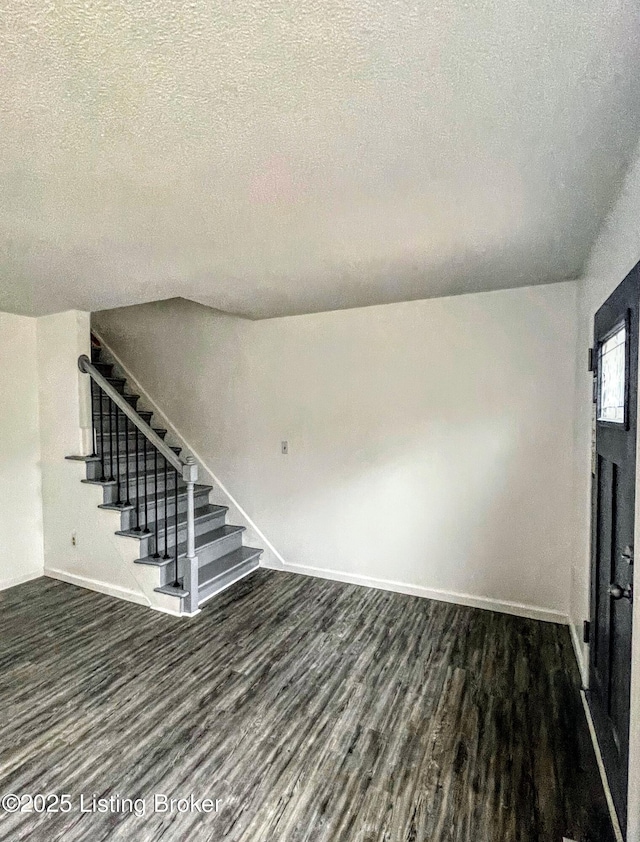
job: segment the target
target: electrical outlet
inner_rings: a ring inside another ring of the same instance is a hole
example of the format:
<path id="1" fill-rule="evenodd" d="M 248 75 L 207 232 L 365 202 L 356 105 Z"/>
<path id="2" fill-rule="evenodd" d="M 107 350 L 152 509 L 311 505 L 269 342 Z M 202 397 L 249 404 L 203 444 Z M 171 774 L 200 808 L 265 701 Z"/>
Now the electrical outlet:
<path id="1" fill-rule="evenodd" d="M 288 455 L 289 451 L 289 446 L 288 441 L 282 441 L 281 444 L 281 451 L 283 455 Z"/>
<path id="2" fill-rule="evenodd" d="M 71 544 L 73 547 L 77 546 L 77 537 L 76 532 L 72 532 L 71 539 Z"/>

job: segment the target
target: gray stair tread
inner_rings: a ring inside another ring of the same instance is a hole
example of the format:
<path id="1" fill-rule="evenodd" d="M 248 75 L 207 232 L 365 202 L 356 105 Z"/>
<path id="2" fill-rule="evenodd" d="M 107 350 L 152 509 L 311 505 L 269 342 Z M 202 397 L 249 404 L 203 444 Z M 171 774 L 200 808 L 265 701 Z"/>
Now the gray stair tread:
<path id="1" fill-rule="evenodd" d="M 154 588 L 154 592 L 176 597 L 180 598 L 184 598 L 188 596 L 190 592 L 181 587 L 177 587 L 172 584 L 168 584 L 160 587 Z"/>
<path id="2" fill-rule="evenodd" d="M 95 455 L 83 456 L 74 455 L 72 456 L 66 456 L 65 459 L 70 461 L 91 462 L 96 461 L 100 461 L 100 456 Z"/>
<path id="3" fill-rule="evenodd" d="M 115 503 L 109 503 L 107 504 L 99 504 L 99 508 L 120 510 L 135 509 L 135 504 Z M 208 494 L 213 490 L 213 486 L 195 484 L 194 489 L 194 496 Z M 179 501 L 183 500 L 186 496 L 186 487 L 178 489 L 178 497 Z M 116 485 L 115 481 L 111 483 L 107 481 L 104 482 L 96 480 L 94 481 L 87 481 L 91 484 L 99 484 Z M 158 502 L 164 503 L 165 496 L 162 491 L 157 497 Z M 169 498 L 169 502 L 173 502 L 174 497 L 174 493 L 170 491 Z M 149 500 L 149 505 L 153 506 L 155 501 L 152 496 Z"/>
<path id="4" fill-rule="evenodd" d="M 92 415 L 93 413 L 94 418 L 99 418 L 101 414 L 105 419 L 109 419 L 109 410 L 105 407 L 102 413 L 100 413 L 99 409 L 94 409 Z M 118 393 L 119 398 L 125 399 L 127 397 L 136 397 L 140 400 L 140 395 L 131 393 L 122 393 Z M 154 410 L 140 409 L 138 410 L 133 410 L 139 415 L 152 415 Z M 113 408 L 115 410 L 115 403 Z"/>
<path id="5" fill-rule="evenodd" d="M 245 531 L 245 527 L 233 525 L 225 525 L 212 531 L 195 536 L 195 543 L 196 555 L 198 555 L 198 551 L 223 539 L 231 535 L 239 534 Z M 144 564 L 161 567 L 170 564 L 174 561 L 173 551 L 171 558 L 167 559 L 150 556 L 135 560 L 135 563 Z M 185 542 L 181 542 L 178 546 L 178 558 L 185 558 L 187 546 Z"/>
<path id="6" fill-rule="evenodd" d="M 198 524 L 209 519 L 209 521 L 226 514 L 228 507 L 207 504 L 195 510 L 194 523 Z M 137 532 L 132 530 L 125 531 L 119 530 L 115 534 L 141 539 L 155 533 L 154 529 L 150 528 L 150 531 L 146 533 Z M 175 516 L 168 517 L 168 529 L 170 538 L 175 528 Z M 186 516 L 183 512 L 180 516 L 180 528 L 184 528 L 186 521 Z M 161 525 L 158 530 L 158 534 L 164 536 L 164 517 L 159 522 Z M 148 523 L 152 527 L 155 521 Z"/>
<path id="7" fill-rule="evenodd" d="M 83 479 L 80 481 L 86 484 L 91 484 L 105 486 L 113 486 L 118 484 L 115 480 Z M 213 486 L 196 484 L 194 486 L 194 493 L 201 493 L 205 490 L 209 491 L 213 490 Z M 186 484 L 178 485 L 178 498 L 182 495 L 186 494 Z M 175 496 L 174 486 L 170 484 L 169 492 L 168 496 L 170 500 Z M 157 498 L 159 501 L 165 498 L 164 490 L 161 490 Z M 130 485 L 135 485 L 135 476 L 130 477 Z M 150 494 L 149 502 L 153 504 L 155 498 Z M 121 477 L 120 485 L 126 485 L 126 478 L 123 482 Z M 144 474 L 140 473 L 139 480 L 143 480 Z M 153 490 L 150 484 L 149 491 Z"/>
<path id="8" fill-rule="evenodd" d="M 263 551 L 261 548 L 243 546 L 217 559 L 202 566 L 198 571 L 199 577 L 199 590 L 222 575 L 236 567 L 254 559 L 258 559 Z M 223 566 L 223 572 L 220 571 Z"/>
<path id="9" fill-rule="evenodd" d="M 112 510 L 120 512 L 134 510 L 135 508 L 134 504 L 118 503 L 113 503 L 109 504 L 99 504 L 98 508 L 109 510 Z"/>
<path id="10" fill-rule="evenodd" d="M 136 451 L 132 440 L 128 455 L 130 461 L 134 461 L 137 455 L 142 466 L 145 453 L 144 448 Z M 120 461 L 124 463 L 127 453 L 126 448 L 121 447 L 119 450 L 115 448 L 113 450 L 113 458 L 115 462 L 119 453 Z M 147 460 L 152 463 L 154 454 L 154 446 L 150 442 L 146 452 Z M 106 461 L 108 461 L 110 456 L 109 444 L 105 442 L 104 455 Z M 170 448 L 178 457 L 182 449 L 177 446 L 170 446 Z M 160 461 L 158 465 L 158 472 L 162 470 Z M 162 456 L 158 450 L 159 458 Z M 102 457 L 97 456 L 98 459 Z"/>
<path id="11" fill-rule="evenodd" d="M 152 465 L 151 469 L 143 470 L 138 471 L 138 481 L 150 480 L 149 485 L 150 491 L 153 487 L 153 479 L 155 475 L 155 471 Z M 168 466 L 167 471 L 170 483 L 172 489 L 174 486 L 174 477 L 171 475 L 177 470 L 172 466 Z M 164 479 L 164 468 L 159 466 L 157 474 L 159 481 Z M 132 473 L 130 469 L 129 481 L 133 483 L 136 479 L 136 474 L 135 469 Z M 121 482 L 126 483 L 126 476 L 122 466 L 121 468 Z M 140 461 L 140 468 L 144 467 L 142 458 Z M 181 475 L 179 475 L 179 482 L 184 482 Z M 127 454 L 121 454 L 121 463 L 124 461 L 122 457 Z M 114 466 L 116 462 L 116 456 L 114 453 Z"/>
<path id="12" fill-rule="evenodd" d="M 160 436 L 160 434 L 166 434 L 167 430 L 164 428 L 160 428 L 152 427 L 153 431 Z M 115 439 L 115 429 L 112 431 L 104 431 L 104 438 L 108 441 L 109 437 L 113 435 Z M 135 437 L 135 431 L 132 426 L 129 430 L 129 437 Z M 126 435 L 126 430 L 120 430 L 117 435 L 122 438 Z M 99 435 L 99 428 L 97 431 Z"/>

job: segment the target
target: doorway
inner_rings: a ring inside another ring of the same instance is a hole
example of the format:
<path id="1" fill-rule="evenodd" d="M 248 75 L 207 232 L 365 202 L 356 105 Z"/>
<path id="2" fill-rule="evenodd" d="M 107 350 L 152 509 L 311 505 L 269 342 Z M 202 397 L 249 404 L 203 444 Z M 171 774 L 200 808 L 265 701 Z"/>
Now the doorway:
<path id="1" fill-rule="evenodd" d="M 634 553 L 638 360 L 638 308 L 640 263 L 630 273 L 596 313 L 594 324 L 594 408 L 595 444 L 593 456 L 591 613 L 590 675 L 588 700 L 613 800 L 623 833 L 626 829 L 629 752 L 632 616 Z"/>

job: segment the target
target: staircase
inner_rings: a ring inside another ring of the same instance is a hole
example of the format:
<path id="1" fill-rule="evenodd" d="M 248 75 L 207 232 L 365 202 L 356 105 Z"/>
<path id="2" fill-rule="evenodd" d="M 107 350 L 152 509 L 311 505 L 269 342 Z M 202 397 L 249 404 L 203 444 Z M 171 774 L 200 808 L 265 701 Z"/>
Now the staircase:
<path id="1" fill-rule="evenodd" d="M 85 357 L 79 360 L 80 368 L 91 376 L 94 437 L 94 450 L 92 456 L 67 458 L 86 462 L 86 483 L 103 487 L 103 501 L 100 508 L 120 513 L 120 528 L 115 534 L 138 544 L 135 563 L 157 568 L 156 592 L 176 598 L 179 613 L 192 614 L 210 597 L 257 569 L 262 549 L 243 546 L 244 527 L 226 524 L 227 507 L 210 503 L 209 497 L 212 487 L 191 481 L 197 476 L 197 467 L 190 456 L 184 463 L 180 457 L 182 448 L 166 445 L 167 430 L 152 425 L 153 413 L 139 408 L 140 397 L 127 391 L 127 381 L 112 364 L 104 360 L 101 345 L 92 337 L 91 362 Z"/>

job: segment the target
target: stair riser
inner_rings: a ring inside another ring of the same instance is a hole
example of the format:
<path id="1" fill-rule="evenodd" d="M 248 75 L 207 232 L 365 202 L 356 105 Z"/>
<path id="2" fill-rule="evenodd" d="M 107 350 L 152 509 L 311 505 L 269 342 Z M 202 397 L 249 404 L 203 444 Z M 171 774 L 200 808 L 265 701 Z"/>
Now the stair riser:
<path id="1" fill-rule="evenodd" d="M 133 511 L 124 511 L 121 515 L 121 531 L 128 531 L 136 526 L 136 513 L 134 509 Z M 209 503 L 209 491 L 203 491 L 194 493 L 194 504 L 196 509 Z M 183 494 L 178 500 L 178 511 L 179 515 L 187 513 L 187 496 Z M 156 505 L 150 501 L 148 505 L 147 514 L 150 525 L 156 520 Z M 175 515 L 175 505 L 173 497 L 170 498 L 166 516 L 171 517 Z M 164 520 L 164 503 L 162 500 L 158 507 L 160 519 Z"/>
<path id="2" fill-rule="evenodd" d="M 228 553 L 242 546 L 242 531 L 228 536 L 212 545 L 197 551 L 199 568 L 210 562 L 221 558 Z M 174 565 L 170 564 L 160 569 L 160 573 L 161 585 L 168 584 L 174 580 Z M 185 558 L 178 559 L 178 568 L 180 577 L 184 576 Z M 224 570 L 223 564 L 220 571 Z"/>
<path id="3" fill-rule="evenodd" d="M 200 604 L 213 595 L 217 593 L 234 582 L 259 568 L 259 559 L 255 558 L 235 566 L 226 570 L 217 577 L 213 582 L 209 582 L 203 585 L 199 591 L 199 602 Z"/>
<path id="4" fill-rule="evenodd" d="M 120 394 L 124 394 L 124 391 L 126 383 L 125 379 L 108 376 L 106 378 L 111 386 Z M 92 395 L 94 399 L 94 412 L 96 412 L 99 404 L 99 396 L 102 391 L 101 387 L 92 381 Z M 106 411 L 107 397 L 103 392 L 103 399 L 104 411 Z"/>
<path id="5" fill-rule="evenodd" d="M 123 434 L 126 430 L 125 419 L 122 413 L 119 417 L 118 426 L 113 418 L 113 425 L 108 415 L 103 417 L 102 428 L 102 433 L 105 437 L 112 433 Z M 99 418 L 94 416 L 93 423 L 94 431 L 99 440 L 101 431 Z M 138 413 L 145 423 L 150 424 L 152 417 L 152 413 L 144 411 Z M 130 431 L 135 435 L 135 425 L 126 419 Z"/>
<path id="6" fill-rule="evenodd" d="M 101 375 L 106 378 L 110 378 L 113 376 L 113 372 L 114 366 L 111 364 L 100 362 L 93 362 L 93 364 Z"/>
<path id="7" fill-rule="evenodd" d="M 104 436 L 104 449 L 105 457 L 108 458 L 110 451 L 110 439 L 112 451 L 115 457 L 118 448 L 121 454 L 126 454 L 126 438 L 122 432 L 118 438 L 114 437 Z M 136 448 L 134 435 L 129 435 L 129 453 L 132 457 Z M 140 433 L 138 444 L 138 451 L 142 453 L 143 443 L 143 437 Z M 97 444 L 96 450 L 100 455 L 102 443 L 98 435 L 96 445 Z M 152 451 L 153 445 L 147 441 L 147 449 L 148 453 Z M 170 448 L 177 454 L 180 452 L 180 448 Z"/>
<path id="8" fill-rule="evenodd" d="M 195 522 L 195 535 L 198 536 L 223 526 L 225 522 L 225 514 L 215 516 L 211 516 L 201 522 Z M 152 555 L 156 550 L 156 545 L 154 527 L 154 523 L 149 523 L 150 535 L 140 538 L 140 547 L 139 558 L 145 558 Z M 178 534 L 178 544 L 187 541 L 187 531 L 186 520 L 182 520 L 179 525 Z M 168 547 L 167 551 L 170 556 L 173 556 L 173 550 L 175 546 L 175 532 L 173 528 L 169 527 Z M 158 548 L 159 552 L 164 553 L 165 549 L 164 537 L 162 533 L 158 537 Z M 161 521 L 162 529 L 165 523 Z"/>
<path id="9" fill-rule="evenodd" d="M 87 479 L 103 479 L 103 465 L 98 461 L 87 463 Z M 155 466 L 154 456 L 147 453 L 146 470 L 145 472 L 145 465 L 144 454 L 139 454 L 138 471 L 140 474 L 153 471 Z M 108 450 L 105 455 L 104 464 L 104 476 L 111 476 L 111 468 L 112 466 L 115 478 L 115 473 L 118 469 L 118 461 L 116 451 L 113 452 L 113 467 L 110 463 L 110 455 Z M 126 472 L 126 450 L 120 454 L 119 465 L 120 477 L 124 479 Z M 130 454 L 128 459 L 130 479 L 134 476 L 136 469 L 136 457 Z M 163 457 L 158 455 L 158 467 L 159 475 L 163 475 Z M 153 488 L 153 480 L 150 480 L 149 484 L 150 492 Z"/>
<path id="10" fill-rule="evenodd" d="M 140 400 L 139 396 L 130 394 L 124 394 L 124 387 L 121 389 L 116 389 L 132 408 L 136 409 Z M 94 428 L 98 428 L 100 415 L 99 406 L 99 399 L 95 399 L 93 403 L 92 413 Z M 104 398 L 102 412 L 103 419 L 109 419 L 109 407 L 106 398 Z M 115 414 L 115 405 L 110 411 Z"/>
<path id="11" fill-rule="evenodd" d="M 127 498 L 126 490 L 127 484 L 125 481 L 120 481 L 120 493 L 118 496 L 118 489 L 116 485 L 104 486 L 105 496 L 105 503 L 125 502 Z M 134 504 L 137 496 L 142 502 L 144 500 L 146 493 L 144 482 L 141 478 L 137 485 L 137 494 L 135 477 L 128 483 L 128 497 L 130 502 Z M 154 498 L 156 489 L 153 478 L 149 476 L 147 488 L 149 496 L 148 499 L 148 506 Z M 165 487 L 163 474 L 158 477 L 157 488 L 158 495 L 164 495 Z M 175 490 L 174 479 L 170 471 L 167 484 L 169 496 L 173 495 Z M 186 488 L 185 483 L 179 478 L 178 485 L 178 494 Z"/>
<path id="12" fill-rule="evenodd" d="M 243 531 L 238 531 L 227 536 L 212 544 L 197 550 L 199 565 L 200 567 L 207 563 L 213 561 L 230 552 L 241 547 L 243 539 Z"/>

